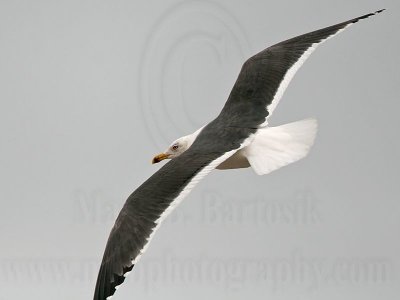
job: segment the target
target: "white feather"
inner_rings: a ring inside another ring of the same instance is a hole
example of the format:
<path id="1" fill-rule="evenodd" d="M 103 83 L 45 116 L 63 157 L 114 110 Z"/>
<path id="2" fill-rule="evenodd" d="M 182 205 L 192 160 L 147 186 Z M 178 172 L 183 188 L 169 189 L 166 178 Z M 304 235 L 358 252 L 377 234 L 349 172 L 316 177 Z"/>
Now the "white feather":
<path id="1" fill-rule="evenodd" d="M 303 158 L 307 155 L 314 142 L 317 130 L 317 121 L 314 119 L 307 119 L 295 122 L 276 127 L 266 127 L 258 130 L 252 142 L 246 147 L 240 150 L 247 159 L 255 172 L 259 175 L 264 175 Z"/>

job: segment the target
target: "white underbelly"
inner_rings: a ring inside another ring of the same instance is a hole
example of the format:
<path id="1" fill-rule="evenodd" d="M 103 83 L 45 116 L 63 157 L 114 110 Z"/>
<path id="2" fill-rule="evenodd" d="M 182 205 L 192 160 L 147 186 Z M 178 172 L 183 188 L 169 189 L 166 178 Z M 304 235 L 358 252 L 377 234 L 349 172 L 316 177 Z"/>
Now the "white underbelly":
<path id="1" fill-rule="evenodd" d="M 246 168 L 251 166 L 248 160 L 244 155 L 243 151 L 244 147 L 243 149 L 238 150 L 235 154 L 231 156 L 226 160 L 219 165 L 218 165 L 216 169 L 222 170 L 227 169 Z"/>

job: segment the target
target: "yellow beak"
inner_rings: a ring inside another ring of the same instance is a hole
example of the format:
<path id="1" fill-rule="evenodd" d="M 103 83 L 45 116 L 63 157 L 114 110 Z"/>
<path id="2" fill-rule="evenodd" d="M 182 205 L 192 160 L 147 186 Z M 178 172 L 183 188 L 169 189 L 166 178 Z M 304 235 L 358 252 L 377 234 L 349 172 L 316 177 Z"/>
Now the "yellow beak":
<path id="1" fill-rule="evenodd" d="M 171 156 L 168 154 L 162 153 L 157 155 L 153 158 L 152 163 L 153 164 L 157 163 L 165 159 L 167 159 Z"/>

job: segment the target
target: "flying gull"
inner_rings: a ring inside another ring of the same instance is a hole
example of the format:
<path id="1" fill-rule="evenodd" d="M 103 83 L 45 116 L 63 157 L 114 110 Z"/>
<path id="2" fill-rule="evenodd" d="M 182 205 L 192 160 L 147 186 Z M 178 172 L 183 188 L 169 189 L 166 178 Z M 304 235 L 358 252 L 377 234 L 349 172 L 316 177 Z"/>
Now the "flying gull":
<path id="1" fill-rule="evenodd" d="M 156 156 L 153 160 L 153 164 L 167 158 L 172 159 L 161 168 L 130 195 L 118 216 L 109 236 L 100 268 L 95 289 L 94 300 L 109 300 L 145 251 L 156 230 L 167 215 L 191 190 L 200 180 L 215 168 L 224 169 L 251 167 L 259 175 L 265 174 L 305 157 L 313 143 L 317 128 L 315 119 L 308 119 L 276 127 L 268 127 L 268 119 L 277 105 L 292 77 L 317 46 L 353 24 L 383 11 L 383 9 L 375 12 L 344 22 L 283 41 L 268 48 L 251 57 L 244 63 L 228 99 L 219 115 L 212 121 L 195 132 L 177 140 L 163 153 Z"/>

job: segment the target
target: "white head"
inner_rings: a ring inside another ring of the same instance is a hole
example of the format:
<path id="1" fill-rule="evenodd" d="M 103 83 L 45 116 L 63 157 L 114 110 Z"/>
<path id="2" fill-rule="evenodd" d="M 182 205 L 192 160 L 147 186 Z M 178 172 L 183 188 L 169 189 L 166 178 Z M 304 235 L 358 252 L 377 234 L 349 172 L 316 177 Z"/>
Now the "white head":
<path id="1" fill-rule="evenodd" d="M 157 163 L 165 159 L 172 159 L 177 157 L 187 150 L 193 143 L 197 136 L 200 132 L 203 127 L 201 128 L 195 132 L 189 135 L 184 136 L 174 141 L 164 152 L 157 155 L 153 158 L 152 163 Z"/>

